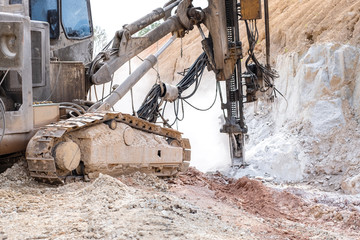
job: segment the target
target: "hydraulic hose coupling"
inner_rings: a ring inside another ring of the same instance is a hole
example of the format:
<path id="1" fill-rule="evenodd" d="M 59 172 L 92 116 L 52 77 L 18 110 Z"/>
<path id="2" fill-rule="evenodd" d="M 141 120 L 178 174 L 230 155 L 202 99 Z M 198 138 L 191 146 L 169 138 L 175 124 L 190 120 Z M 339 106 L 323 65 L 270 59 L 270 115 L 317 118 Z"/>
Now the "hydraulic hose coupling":
<path id="1" fill-rule="evenodd" d="M 165 93 L 164 100 L 171 102 L 175 101 L 178 97 L 179 96 L 179 92 L 177 86 L 175 86 L 168 84 L 164 83 L 165 89 Z"/>

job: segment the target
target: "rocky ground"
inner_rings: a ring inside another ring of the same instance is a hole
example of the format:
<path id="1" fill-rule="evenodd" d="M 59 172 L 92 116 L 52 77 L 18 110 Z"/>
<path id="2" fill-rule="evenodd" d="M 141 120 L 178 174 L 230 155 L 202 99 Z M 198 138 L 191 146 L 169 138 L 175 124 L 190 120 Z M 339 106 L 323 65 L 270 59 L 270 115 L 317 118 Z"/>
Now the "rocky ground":
<path id="1" fill-rule="evenodd" d="M 219 173 L 205 174 L 192 168 L 186 173 L 179 175 L 178 178 L 162 179 L 149 175 L 138 173 L 118 178 L 103 175 L 91 182 L 78 181 L 57 187 L 40 184 L 29 178 L 26 173 L 25 163 L 20 162 L 0 175 L 0 239 L 7 239 L 360 239 L 360 198 L 343 195 L 321 192 L 307 186 L 295 185 L 275 185 L 267 179 L 250 179 L 245 177 L 237 180 L 226 177 Z"/>

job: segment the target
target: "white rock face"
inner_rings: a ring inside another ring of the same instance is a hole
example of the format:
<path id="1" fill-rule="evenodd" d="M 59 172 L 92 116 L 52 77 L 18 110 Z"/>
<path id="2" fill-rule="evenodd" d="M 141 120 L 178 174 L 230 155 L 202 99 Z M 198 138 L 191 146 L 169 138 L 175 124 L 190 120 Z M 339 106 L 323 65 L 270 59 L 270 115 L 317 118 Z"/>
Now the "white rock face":
<path id="1" fill-rule="evenodd" d="M 342 110 L 342 100 L 338 98 L 333 100 L 321 100 L 315 103 L 311 111 L 309 118 L 312 124 L 312 129 L 315 134 L 329 134 L 333 128 L 341 127 L 345 123 L 345 119 Z"/>
<path id="2" fill-rule="evenodd" d="M 343 101 L 349 102 L 357 113 L 360 113 L 359 103 L 360 91 L 360 49 L 352 46 L 331 44 L 316 45 L 312 46 L 302 58 L 295 53 L 279 56 L 277 62 L 277 68 L 281 77 L 276 83 L 277 88 L 284 94 L 289 103 L 280 100 L 279 108 L 275 115 L 282 115 L 286 112 L 286 116 L 281 117 L 282 121 L 276 123 L 282 125 L 284 120 L 309 120 L 313 125 L 314 129 L 318 134 L 322 130 L 329 130 L 334 127 L 338 127 L 345 123 L 345 119 L 342 115 Z"/>
<path id="3" fill-rule="evenodd" d="M 280 77 L 275 84 L 278 90 L 285 96 L 286 100 L 279 95 L 274 104 L 259 103 L 258 107 L 253 106 L 247 109 L 247 120 L 250 139 L 247 145 L 247 160 L 252 166 L 252 170 L 238 175 L 255 174 L 268 174 L 274 176 L 280 181 L 300 181 L 306 179 L 323 179 L 324 185 L 331 185 L 335 188 L 341 187 L 348 193 L 360 193 L 360 177 L 354 177 L 360 173 L 350 169 L 360 164 L 360 130 L 359 126 L 360 114 L 360 49 L 355 46 L 330 44 L 314 45 L 302 57 L 295 53 L 278 56 L 276 69 L 279 71 Z"/>
<path id="4" fill-rule="evenodd" d="M 360 173 L 359 175 L 352 177 L 345 178 L 341 185 L 341 186 L 343 190 L 346 194 L 359 194 L 360 192 Z"/>

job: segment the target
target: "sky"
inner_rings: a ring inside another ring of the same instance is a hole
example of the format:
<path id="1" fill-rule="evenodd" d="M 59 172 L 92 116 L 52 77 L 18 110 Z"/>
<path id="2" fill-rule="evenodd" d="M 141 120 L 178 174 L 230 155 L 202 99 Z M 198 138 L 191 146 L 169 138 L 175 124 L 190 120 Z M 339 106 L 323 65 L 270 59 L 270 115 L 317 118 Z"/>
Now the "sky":
<path id="1" fill-rule="evenodd" d="M 164 6 L 169 0 L 90 0 L 91 4 L 93 21 L 94 26 L 99 26 L 105 30 L 108 36 L 108 40 L 112 39 L 112 38 L 116 31 L 122 29 L 123 25 L 131 23 L 135 21 L 156 9 Z M 197 7 L 201 7 L 205 8 L 207 5 L 207 0 L 194 0 L 193 5 Z"/>
<path id="2" fill-rule="evenodd" d="M 122 29 L 123 25 L 131 23 L 142 17 L 156 9 L 163 6 L 168 0 L 91 0 L 91 5 L 93 21 L 94 26 L 99 26 L 105 30 L 107 34 L 109 40 L 112 38 L 116 31 Z"/>

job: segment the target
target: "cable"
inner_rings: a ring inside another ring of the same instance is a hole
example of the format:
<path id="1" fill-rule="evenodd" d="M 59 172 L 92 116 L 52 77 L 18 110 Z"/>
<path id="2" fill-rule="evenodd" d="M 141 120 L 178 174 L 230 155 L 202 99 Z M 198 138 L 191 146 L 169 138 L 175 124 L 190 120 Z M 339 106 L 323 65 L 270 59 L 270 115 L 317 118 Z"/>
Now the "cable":
<path id="1" fill-rule="evenodd" d="M 219 81 L 217 81 L 217 87 L 219 92 L 221 104 L 222 104 L 223 106 L 224 102 L 222 94 L 221 86 Z M 224 108 L 222 108 L 224 118 L 227 119 L 226 116 Z"/>
<path id="2" fill-rule="evenodd" d="M 99 101 L 97 93 L 96 85 L 92 86 L 94 87 L 94 91 L 96 100 L 96 102 L 100 102 Z"/>
<path id="3" fill-rule="evenodd" d="M 2 132 L 0 139 L 0 145 L 3 139 L 5 134 L 6 124 L 5 111 L 6 113 L 5 105 L 2 99 L 0 97 L 0 109 L 3 121 L 3 125 Z"/>
<path id="4" fill-rule="evenodd" d="M 79 105 L 75 103 L 67 102 L 62 102 L 61 101 L 60 106 L 64 106 L 71 105 L 69 106 L 73 108 L 75 107 L 78 111 L 83 113 L 84 115 L 86 112 L 86 110 L 82 107 Z"/>
<path id="5" fill-rule="evenodd" d="M 102 99 L 104 99 L 105 91 L 105 84 L 103 84 L 102 93 Z"/>
<path id="6" fill-rule="evenodd" d="M 162 96 L 161 88 L 159 84 L 155 84 L 151 89 L 145 98 L 142 104 L 137 112 L 138 117 L 147 120 L 151 122 L 155 122 L 157 118 L 159 110 L 159 106 L 158 101 Z"/>
<path id="7" fill-rule="evenodd" d="M 174 102 L 174 113 L 176 117 L 175 121 L 172 125 L 177 121 L 183 120 L 184 116 L 184 104 L 182 100 L 185 100 L 193 96 L 197 91 L 201 81 L 205 67 L 207 66 L 208 58 L 204 51 L 195 61 L 178 84 L 177 85 L 179 95 L 178 100 Z M 166 88 L 164 84 L 160 82 L 154 85 L 153 86 L 145 98 L 137 113 L 140 118 L 147 120 L 151 122 L 156 122 L 157 118 L 161 115 L 159 108 L 162 102 L 163 101 L 159 101 L 165 94 L 164 88 Z M 185 96 L 182 94 L 193 85 L 195 84 L 193 91 L 189 94 Z M 182 115 L 180 118 L 180 108 L 181 107 Z M 163 114 L 166 107 L 166 101 L 163 112 Z M 137 58 L 141 59 L 140 57 Z"/>
<path id="8" fill-rule="evenodd" d="M 208 58 L 205 52 L 203 52 L 196 60 L 193 64 L 188 70 L 184 77 L 183 78 L 177 85 L 179 92 L 179 98 L 182 99 L 187 99 L 193 96 L 198 89 L 198 88 L 200 84 L 205 67 L 207 66 Z M 195 82 L 195 86 L 193 92 L 186 96 L 182 96 L 182 93 L 193 85 Z"/>
<path id="9" fill-rule="evenodd" d="M 157 74 L 157 79 L 160 79 L 160 75 L 158 71 L 158 70 L 153 67 L 151 67 Z M 143 59 L 137 55 L 136 57 L 141 61 L 143 62 L 145 60 Z"/>
<path id="10" fill-rule="evenodd" d="M 171 127 L 176 123 L 180 121 L 183 121 L 185 117 L 185 113 L 184 109 L 183 100 L 179 99 L 177 99 L 174 103 L 174 110 L 175 118 L 172 124 L 170 124 Z M 179 108 L 181 102 L 182 109 L 181 107 L 182 112 L 182 116 L 183 117 L 179 118 Z"/>
<path id="11" fill-rule="evenodd" d="M 67 106 L 61 106 L 58 108 L 63 109 L 67 109 L 72 111 L 76 113 L 77 114 L 79 115 L 77 116 L 83 115 L 79 112 L 81 111 L 79 111 L 75 108 L 74 108 Z M 72 116 L 74 115 L 72 114 L 68 113 Z"/>
<path id="12" fill-rule="evenodd" d="M 131 101 L 131 105 L 134 117 L 135 116 L 137 116 L 137 114 L 135 110 L 134 103 L 134 102 L 133 87 L 132 89 L 131 87 L 130 91 Z M 132 73 L 131 62 L 131 60 L 130 58 L 128 62 L 129 64 L 129 77 Z"/>
<path id="13" fill-rule="evenodd" d="M 112 75 L 112 79 L 111 79 L 109 92 L 110 94 L 113 90 L 113 76 L 115 75 Z"/>
<path id="14" fill-rule="evenodd" d="M 199 111 L 207 111 L 211 109 L 215 104 L 217 99 L 218 89 L 216 85 L 215 97 L 213 102 L 209 107 L 205 109 L 201 109 L 197 107 L 196 107 L 191 104 L 186 100 L 184 99 L 185 104 L 186 103 L 193 108 Z"/>
<path id="15" fill-rule="evenodd" d="M 275 87 L 273 83 L 275 78 L 280 77 L 276 70 L 271 68 L 270 66 L 266 67 L 264 65 L 260 64 L 256 57 L 254 53 L 255 46 L 258 40 L 259 36 L 257 27 L 256 20 L 249 20 L 251 21 L 245 20 L 246 27 L 249 46 L 248 57 L 245 62 L 246 69 L 248 74 L 249 74 L 254 86 L 256 87 L 256 90 L 260 90 L 262 92 L 267 92 L 271 87 L 273 90 L 270 95 L 274 94 L 276 98 L 276 92 L 280 94 L 283 98 L 284 97 L 279 90 Z M 249 62 L 253 62 L 262 74 L 265 84 L 265 88 L 259 86 L 256 81 L 258 76 L 252 71 L 250 67 L 251 63 Z"/>

